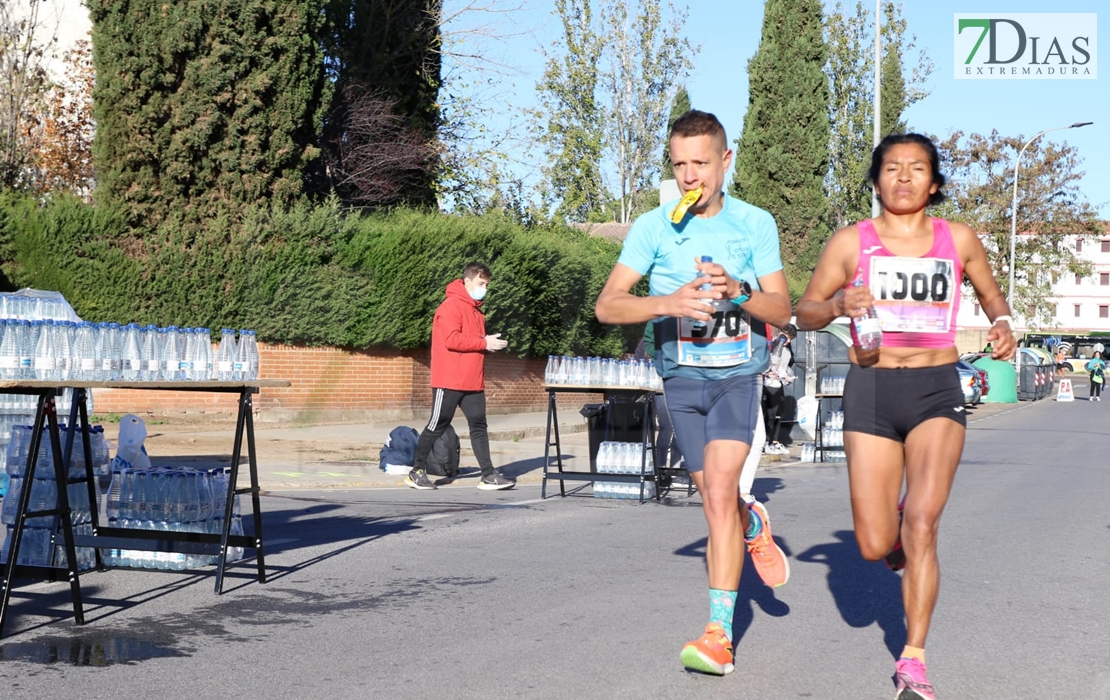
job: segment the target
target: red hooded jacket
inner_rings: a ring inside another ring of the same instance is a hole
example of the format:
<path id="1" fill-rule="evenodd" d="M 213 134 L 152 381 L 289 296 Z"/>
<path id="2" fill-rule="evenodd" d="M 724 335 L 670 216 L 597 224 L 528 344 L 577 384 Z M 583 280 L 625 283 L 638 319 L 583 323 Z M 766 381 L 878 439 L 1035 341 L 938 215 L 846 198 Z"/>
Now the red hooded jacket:
<path id="1" fill-rule="evenodd" d="M 481 303 L 471 298 L 460 278 L 451 282 L 446 288 L 446 298 L 436 310 L 433 321 L 431 363 L 431 387 L 461 391 L 484 391 L 484 361 L 487 350 L 484 314 L 480 309 Z"/>

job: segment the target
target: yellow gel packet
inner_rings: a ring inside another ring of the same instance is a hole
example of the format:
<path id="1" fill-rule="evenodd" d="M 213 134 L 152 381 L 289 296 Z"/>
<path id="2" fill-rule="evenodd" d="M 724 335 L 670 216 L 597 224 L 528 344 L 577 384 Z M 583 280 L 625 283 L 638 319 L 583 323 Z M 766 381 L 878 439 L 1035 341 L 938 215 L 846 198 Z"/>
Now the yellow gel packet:
<path id="1" fill-rule="evenodd" d="M 699 187 L 686 193 L 679 202 L 671 214 L 671 221 L 676 224 L 681 223 L 690 207 L 694 205 L 700 198 L 703 191 L 703 187 Z"/>

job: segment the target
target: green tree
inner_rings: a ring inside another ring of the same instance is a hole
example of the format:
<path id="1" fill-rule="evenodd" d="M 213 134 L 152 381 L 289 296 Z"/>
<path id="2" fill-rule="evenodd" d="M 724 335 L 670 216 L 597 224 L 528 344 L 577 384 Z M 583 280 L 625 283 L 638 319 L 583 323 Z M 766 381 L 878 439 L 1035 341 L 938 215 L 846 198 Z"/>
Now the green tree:
<path id="1" fill-rule="evenodd" d="M 829 56 L 825 69 L 829 80 L 830 99 L 828 112 L 831 130 L 829 145 L 830 168 L 825 185 L 831 210 L 833 228 L 842 228 L 871 215 L 872 188 L 866 179 L 873 144 L 874 19 L 862 1 L 858 0 L 850 11 L 839 1 L 825 16 L 825 30 Z M 907 108 L 928 95 L 922 87 L 934 68 L 924 49 L 917 54 L 917 61 L 907 84 L 902 70 L 903 58 L 915 49 L 915 37 L 905 35 L 907 25 L 901 13 L 901 4 L 889 2 L 882 7 L 887 21 L 881 30 L 884 53 L 881 90 L 882 134 L 902 132 L 908 128 L 901 118 Z"/>
<path id="2" fill-rule="evenodd" d="M 608 103 L 604 114 L 606 147 L 616 180 L 615 194 L 619 204 L 619 222 L 628 223 L 642 209 L 636 206 L 643 193 L 657 185 L 659 177 L 658 149 L 665 143 L 668 106 L 674 95 L 674 86 L 685 81 L 691 67 L 689 57 L 697 52 L 679 32 L 688 15 L 668 2 L 669 21 L 664 24 L 660 4 L 649 0 L 641 0 L 636 9 L 626 0 L 602 2 L 602 35 L 606 37 L 602 52 L 604 63 L 602 87 Z"/>
<path id="3" fill-rule="evenodd" d="M 564 53 L 548 56 L 543 77 L 537 86 L 541 108 L 535 115 L 545 120 L 537 136 L 547 159 L 544 175 L 546 183 L 545 199 L 555 205 L 555 216 L 574 222 L 588 221 L 590 212 L 604 208 L 605 192 L 601 174 L 603 113 L 597 95 L 599 78 L 597 58 L 601 51 L 602 40 L 593 27 L 593 12 L 590 0 L 555 0 L 555 12 L 560 19 L 563 32 L 557 44 Z"/>
<path id="4" fill-rule="evenodd" d="M 766 0 L 759 48 L 748 64 L 750 80 L 748 108 L 741 137 L 737 141 L 733 194 L 772 213 L 778 223 L 783 261 L 792 296 L 799 296 L 814 268 L 819 251 L 829 234 L 829 209 L 823 186 L 829 160 L 828 81 L 823 71 L 828 53 L 822 34 L 822 8 L 819 0 Z"/>
<path id="5" fill-rule="evenodd" d="M 672 102 L 671 110 L 668 120 L 667 127 L 664 134 L 664 152 L 661 164 L 661 175 L 664 179 L 673 177 L 673 165 L 670 160 L 669 139 L 666 138 L 677 119 L 692 108 L 689 94 L 686 87 L 682 86 L 679 90 Z"/>
<path id="6" fill-rule="evenodd" d="M 41 143 L 41 130 L 36 127 L 46 106 L 51 84 L 45 66 L 53 55 L 56 37 L 39 14 L 43 3 L 31 2 L 27 4 L 0 0 L 0 189 L 28 187 L 32 178 L 29 172 L 33 159 L 33 153 Z"/>
<path id="7" fill-rule="evenodd" d="M 435 205 L 438 166 L 431 148 L 436 139 L 441 119 L 438 97 L 441 79 L 441 40 L 442 0 L 322 0 L 325 20 L 322 33 L 323 63 L 329 83 L 333 85 L 326 107 L 321 145 L 323 156 L 313 169 L 310 187 L 316 192 L 336 191 L 342 199 L 363 204 L 405 204 L 415 206 Z M 397 140 L 424 145 L 408 152 L 411 158 L 400 160 L 382 155 Z M 368 173 L 379 172 L 381 176 L 368 183 Z M 399 184 L 393 191 L 388 188 L 391 180 Z"/>
<path id="8" fill-rule="evenodd" d="M 538 140 L 543 144 L 548 163 L 545 173 L 548 203 L 555 205 L 555 215 L 573 221 L 609 219 L 627 222 L 648 203 L 659 199 L 647 193 L 656 186 L 660 168 L 659 153 L 664 144 L 668 105 L 690 70 L 689 57 L 698 51 L 678 34 L 687 14 L 667 2 L 668 22 L 664 23 L 660 5 L 644 0 L 600 0 L 595 7 L 590 0 L 556 0 L 556 10 L 564 29 L 556 54 L 549 56 L 544 78 L 537 86 L 542 109 L 536 112 Z M 613 181 L 613 187 L 606 187 L 607 178 Z"/>
<path id="9" fill-rule="evenodd" d="M 1105 225 L 1080 190 L 1081 160 L 1075 148 L 1066 144 L 1056 145 L 1039 138 L 1022 155 L 1018 187 L 1013 314 L 1024 317 L 1024 325 L 1035 328 L 1053 322 L 1053 284 L 1062 275 L 1090 275 L 1093 266 L 1075 253 L 1074 235 L 1089 239 L 1105 233 Z M 991 266 L 1005 294 L 1009 285 L 1009 259 L 1015 158 L 1025 142 L 1026 136 L 1002 137 L 994 130 L 987 136 L 956 131 L 939 144 L 949 182 L 944 189 L 950 200 L 935 208 L 934 215 L 965 223 L 980 233 Z"/>
<path id="10" fill-rule="evenodd" d="M 98 198 L 124 202 L 133 220 L 152 225 L 173 213 L 198 222 L 224 210 L 233 215 L 245 205 L 269 201 L 280 205 L 292 202 L 302 191 L 305 165 L 319 153 L 316 144 L 326 90 L 319 37 L 323 15 L 322 0 L 300 0 L 278 3 L 267 0 L 187 0 L 177 3 L 140 0 L 125 3 L 89 0 L 96 74 L 94 109 L 97 128 L 93 146 Z"/>

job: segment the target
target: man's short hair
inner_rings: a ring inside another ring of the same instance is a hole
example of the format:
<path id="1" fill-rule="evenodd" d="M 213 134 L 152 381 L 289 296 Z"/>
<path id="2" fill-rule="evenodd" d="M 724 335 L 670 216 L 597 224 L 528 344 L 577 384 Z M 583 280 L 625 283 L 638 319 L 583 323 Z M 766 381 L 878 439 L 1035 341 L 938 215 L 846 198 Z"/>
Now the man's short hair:
<path id="1" fill-rule="evenodd" d="M 463 276 L 464 279 L 472 279 L 476 277 L 489 281 L 491 278 L 491 271 L 487 266 L 479 262 L 470 262 L 464 267 Z"/>
<path id="2" fill-rule="evenodd" d="M 682 137 L 693 137 L 707 135 L 720 138 L 722 143 L 727 144 L 727 140 L 724 128 L 718 119 L 711 113 L 691 109 L 678 118 L 671 127 L 670 138 L 677 136 Z"/>

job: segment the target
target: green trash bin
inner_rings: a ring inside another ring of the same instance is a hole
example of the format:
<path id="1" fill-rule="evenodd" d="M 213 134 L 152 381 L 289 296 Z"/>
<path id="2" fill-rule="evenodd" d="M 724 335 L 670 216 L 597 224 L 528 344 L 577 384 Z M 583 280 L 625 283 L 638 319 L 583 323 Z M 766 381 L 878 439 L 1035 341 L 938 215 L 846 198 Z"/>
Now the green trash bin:
<path id="1" fill-rule="evenodd" d="M 1013 363 L 992 359 L 987 355 L 971 363 L 977 367 L 987 372 L 990 387 L 988 395 L 982 399 L 984 403 L 1018 403 L 1016 380 L 1016 376 Z"/>

